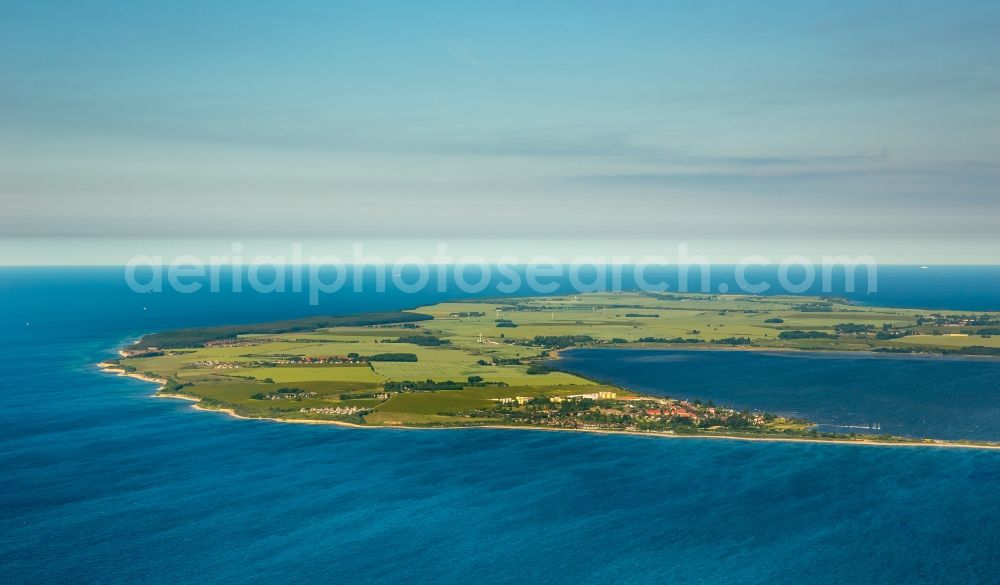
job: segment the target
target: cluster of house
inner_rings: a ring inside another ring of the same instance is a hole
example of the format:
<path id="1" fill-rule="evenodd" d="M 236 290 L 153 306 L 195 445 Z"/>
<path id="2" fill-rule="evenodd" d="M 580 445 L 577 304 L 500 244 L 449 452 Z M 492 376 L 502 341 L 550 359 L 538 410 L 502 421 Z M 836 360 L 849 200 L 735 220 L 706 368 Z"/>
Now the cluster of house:
<path id="1" fill-rule="evenodd" d="M 271 360 L 272 364 L 325 364 L 348 363 L 360 363 L 363 361 L 360 358 L 354 359 L 344 356 L 327 356 L 323 357 L 307 356 L 292 356 L 288 357 L 284 357 Z"/>
<path id="2" fill-rule="evenodd" d="M 669 402 L 659 401 L 658 407 L 645 408 L 645 414 L 652 417 L 668 416 L 684 418 L 697 423 L 704 417 L 713 417 L 717 415 L 727 417 L 735 413 L 735 411 L 727 408 L 717 409 L 714 407 L 708 407 L 700 410 L 696 406 L 686 401 L 674 402 Z M 749 417 L 749 423 L 756 425 L 762 425 L 765 421 L 763 413 L 752 413 Z"/>
<path id="3" fill-rule="evenodd" d="M 263 337 L 255 337 L 251 338 L 231 338 L 216 340 L 211 340 L 204 343 L 204 347 L 249 347 L 256 346 L 277 341 L 283 341 L 279 338 Z"/>
<path id="4" fill-rule="evenodd" d="M 918 324 L 930 323 L 935 325 L 949 327 L 960 327 L 982 325 L 993 325 L 1000 321 L 1000 315 L 985 314 L 981 315 L 945 315 L 938 313 L 933 313 L 928 317 L 918 317 Z"/>
<path id="5" fill-rule="evenodd" d="M 612 410 L 641 418 L 645 415 L 655 419 L 662 417 L 674 417 L 688 420 L 696 424 L 705 419 L 710 419 L 714 417 L 726 418 L 737 412 L 725 407 L 704 406 L 683 400 L 632 396 L 617 397 L 617 393 L 609 391 L 600 391 L 591 393 L 548 398 L 552 403 L 559 403 L 576 400 L 604 400 L 617 399 L 625 404 Z M 494 399 L 498 403 L 525 405 L 537 397 L 530 396 L 516 396 Z M 763 413 L 751 413 L 748 418 L 749 424 L 762 425 L 766 422 Z M 561 424 L 558 419 L 553 419 L 552 423 Z"/>
<path id="6" fill-rule="evenodd" d="M 371 411 L 370 410 L 353 406 L 339 406 L 337 407 L 325 407 L 303 408 L 300 409 L 300 413 L 325 414 L 346 415 L 365 414 Z"/>
<path id="7" fill-rule="evenodd" d="M 616 392 L 606 391 L 599 391 L 599 392 L 584 394 L 572 395 L 564 397 L 554 397 L 550 400 L 554 402 L 561 402 L 567 399 L 582 399 L 601 400 L 614 399 L 618 396 Z"/>
<path id="8" fill-rule="evenodd" d="M 262 400 L 298 400 L 305 398 L 316 396 L 317 392 L 311 392 L 299 391 L 295 392 L 279 391 L 280 392 L 266 393 L 259 393 L 252 396 L 252 398 Z"/>
<path id="9" fill-rule="evenodd" d="M 506 397 L 495 399 L 502 404 L 511 404 L 516 403 L 522 405 L 527 403 L 535 397 L 528 396 L 517 396 L 512 398 Z"/>
<path id="10" fill-rule="evenodd" d="M 670 403 L 656 408 L 647 408 L 645 412 L 650 416 L 671 416 L 685 418 L 695 421 L 699 418 L 696 412 L 692 409 L 687 408 L 684 403 Z M 707 409 L 709 414 L 715 414 L 715 408 Z"/>
<path id="11" fill-rule="evenodd" d="M 192 365 L 196 367 L 209 367 L 215 369 L 237 369 L 241 367 L 251 367 L 257 364 L 252 363 L 230 362 L 225 361 L 207 360 L 193 362 Z"/>
<path id="12" fill-rule="evenodd" d="M 449 314 L 449 318 L 460 318 L 481 317 L 485 316 L 485 313 L 480 311 L 474 311 L 466 312 L 453 312 Z M 497 309 L 498 313 L 501 309 Z"/>
<path id="13" fill-rule="evenodd" d="M 364 363 L 360 358 L 354 359 L 343 356 L 321 357 L 295 356 L 284 357 L 271 359 L 264 361 L 257 361 L 247 362 L 212 360 L 203 360 L 192 362 L 192 366 L 217 369 L 237 369 L 243 367 L 271 367 L 277 365 L 312 364 L 327 364 Z"/>
<path id="14" fill-rule="evenodd" d="M 613 399 L 617 397 L 617 392 L 601 391 L 600 392 L 572 395 L 563 397 L 555 396 L 548 399 L 554 403 L 561 403 L 570 400 L 580 400 L 584 399 L 601 400 Z M 531 396 L 516 396 L 512 398 L 508 397 L 495 399 L 502 404 L 511 404 L 515 403 L 521 405 L 526 404 L 535 398 Z"/>

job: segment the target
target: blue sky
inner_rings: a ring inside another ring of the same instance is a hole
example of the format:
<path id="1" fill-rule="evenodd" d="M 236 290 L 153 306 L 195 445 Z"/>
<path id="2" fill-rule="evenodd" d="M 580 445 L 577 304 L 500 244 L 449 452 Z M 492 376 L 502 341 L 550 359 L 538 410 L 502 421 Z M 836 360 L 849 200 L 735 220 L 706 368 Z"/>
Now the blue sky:
<path id="1" fill-rule="evenodd" d="M 37 2 L 0 2 L 0 186 L 3 263 L 111 261 L 108 242 L 193 241 L 202 238 L 376 239 L 387 233 L 404 241 L 478 238 L 501 247 L 522 241 L 708 241 L 721 257 L 750 253 L 867 253 L 896 262 L 995 262 L 1000 198 L 1000 7 L 995 2 L 490 2 L 475 6 L 462 2 Z M 71 255 L 52 242 L 77 242 Z"/>

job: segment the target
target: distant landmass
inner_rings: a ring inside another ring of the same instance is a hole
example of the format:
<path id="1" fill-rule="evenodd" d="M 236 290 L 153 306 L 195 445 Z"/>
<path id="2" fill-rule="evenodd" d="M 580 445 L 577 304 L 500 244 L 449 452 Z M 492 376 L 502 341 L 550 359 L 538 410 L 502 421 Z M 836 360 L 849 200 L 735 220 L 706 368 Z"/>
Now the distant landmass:
<path id="1" fill-rule="evenodd" d="M 875 424 L 864 434 L 821 433 L 811 421 L 669 395 L 669 380 L 655 397 L 557 370 L 559 350 L 581 347 L 711 348 L 954 354 L 984 356 L 1000 355 L 1000 316 L 986 313 L 867 307 L 828 297 L 717 295 L 660 293 L 596 293 L 592 294 L 441 303 L 405 311 L 330 317 L 313 317 L 269 323 L 186 329 L 149 334 L 120 352 L 121 358 L 100 364 L 105 370 L 158 383 L 160 396 L 193 400 L 196 408 L 223 411 L 235 416 L 290 422 L 377 427 L 501 427 L 777 440 L 810 440 L 876 443 L 993 446 L 985 443 L 960 443 L 913 439 L 881 434 Z"/>

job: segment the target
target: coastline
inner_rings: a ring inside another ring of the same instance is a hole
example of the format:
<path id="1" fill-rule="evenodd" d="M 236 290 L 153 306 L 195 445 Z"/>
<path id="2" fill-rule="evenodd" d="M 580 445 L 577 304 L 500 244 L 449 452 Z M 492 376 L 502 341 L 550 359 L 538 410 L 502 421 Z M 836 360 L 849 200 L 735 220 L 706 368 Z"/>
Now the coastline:
<path id="1" fill-rule="evenodd" d="M 113 373 L 121 377 L 128 377 L 152 383 L 159 384 L 158 391 L 164 388 L 167 381 L 161 378 L 157 378 L 134 372 L 129 372 L 115 364 L 104 362 L 98 362 L 97 366 L 102 372 L 109 373 Z"/>
<path id="2" fill-rule="evenodd" d="M 252 417 L 241 415 L 230 408 L 209 408 L 201 405 L 202 399 L 191 396 L 158 392 L 165 386 L 166 380 L 128 372 L 112 364 L 102 362 L 96 365 L 105 372 L 158 384 L 157 392 L 150 397 L 183 400 L 193 402 L 190 407 L 198 411 L 222 413 L 237 419 L 291 424 L 330 425 L 355 429 L 390 429 L 419 431 L 442 430 L 465 430 L 478 429 L 565 432 L 675 439 L 700 439 L 760 442 L 827 444 L 883 447 L 913 447 L 1000 450 L 1000 444 L 981 444 L 941 441 L 890 441 L 783 437 L 692 434 L 688 435 L 620 430 L 558 428 L 554 427 L 501 425 L 437 426 L 361 425 L 344 421 L 297 419 L 283 419 L 271 417 Z"/>

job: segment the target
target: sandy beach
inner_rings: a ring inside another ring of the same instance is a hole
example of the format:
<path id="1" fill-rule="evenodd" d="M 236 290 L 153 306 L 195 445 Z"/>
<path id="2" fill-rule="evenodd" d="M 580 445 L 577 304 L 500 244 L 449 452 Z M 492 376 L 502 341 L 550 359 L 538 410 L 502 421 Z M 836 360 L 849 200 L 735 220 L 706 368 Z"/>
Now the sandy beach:
<path id="1" fill-rule="evenodd" d="M 133 378 L 152 383 L 160 384 L 160 390 L 166 384 L 166 380 L 145 375 L 133 372 L 129 372 L 122 368 L 116 364 L 105 362 L 101 362 L 96 365 L 104 372 L 113 373 L 120 376 Z"/>

